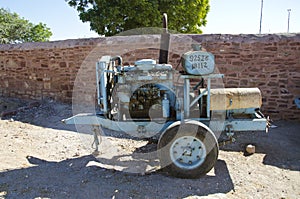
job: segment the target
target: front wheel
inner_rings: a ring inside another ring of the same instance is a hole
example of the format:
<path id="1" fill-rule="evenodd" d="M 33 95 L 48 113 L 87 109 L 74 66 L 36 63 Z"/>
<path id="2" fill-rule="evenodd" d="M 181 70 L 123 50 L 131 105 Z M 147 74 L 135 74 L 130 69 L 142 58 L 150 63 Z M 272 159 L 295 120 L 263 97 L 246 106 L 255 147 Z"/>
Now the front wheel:
<path id="1" fill-rule="evenodd" d="M 169 127 L 161 137 L 158 144 L 159 153 L 160 159 L 160 163 L 163 170 L 167 172 L 171 175 L 176 177 L 185 178 L 197 178 L 204 175 L 212 169 L 217 159 L 219 149 L 217 140 L 214 134 L 205 126 L 201 123 L 196 121 L 187 121 L 189 122 L 182 123 L 178 122 L 178 123 Z"/>

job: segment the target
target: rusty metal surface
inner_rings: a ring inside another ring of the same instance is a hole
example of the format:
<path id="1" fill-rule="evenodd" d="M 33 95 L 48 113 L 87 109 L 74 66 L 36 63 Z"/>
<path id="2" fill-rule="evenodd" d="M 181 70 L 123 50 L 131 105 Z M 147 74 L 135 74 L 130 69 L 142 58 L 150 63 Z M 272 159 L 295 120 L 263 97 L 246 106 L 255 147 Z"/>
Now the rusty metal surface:
<path id="1" fill-rule="evenodd" d="M 211 89 L 210 110 L 229 110 L 236 109 L 255 108 L 260 108 L 262 104 L 262 98 L 260 90 L 257 88 L 222 88 L 220 89 Z"/>

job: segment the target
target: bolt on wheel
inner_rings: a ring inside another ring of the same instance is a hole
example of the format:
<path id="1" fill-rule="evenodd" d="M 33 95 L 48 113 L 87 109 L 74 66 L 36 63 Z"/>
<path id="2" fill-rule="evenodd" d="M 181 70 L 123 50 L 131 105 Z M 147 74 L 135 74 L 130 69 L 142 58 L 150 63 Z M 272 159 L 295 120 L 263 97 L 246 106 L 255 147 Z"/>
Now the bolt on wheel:
<path id="1" fill-rule="evenodd" d="M 173 163 L 180 168 L 185 169 L 192 169 L 197 167 L 203 163 L 205 159 L 206 155 L 206 150 L 205 146 L 201 140 L 192 136 L 182 136 L 184 137 L 180 137 L 174 141 L 170 148 L 170 156 Z"/>

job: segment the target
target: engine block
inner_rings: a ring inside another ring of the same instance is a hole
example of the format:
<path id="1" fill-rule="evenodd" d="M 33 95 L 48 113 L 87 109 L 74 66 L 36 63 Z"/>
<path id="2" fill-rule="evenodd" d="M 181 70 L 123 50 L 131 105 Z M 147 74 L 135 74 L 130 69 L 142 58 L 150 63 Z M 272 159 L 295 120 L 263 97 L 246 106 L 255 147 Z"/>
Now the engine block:
<path id="1" fill-rule="evenodd" d="M 156 64 L 155 60 L 147 59 L 136 61 L 134 66 L 129 66 L 117 67 L 116 72 L 113 79 L 114 79 L 111 100 L 110 99 L 111 108 L 114 112 L 113 117 L 117 120 L 142 120 L 154 118 L 167 118 L 174 114 L 175 104 L 175 98 L 173 82 L 173 70 L 171 65 L 167 64 Z"/>

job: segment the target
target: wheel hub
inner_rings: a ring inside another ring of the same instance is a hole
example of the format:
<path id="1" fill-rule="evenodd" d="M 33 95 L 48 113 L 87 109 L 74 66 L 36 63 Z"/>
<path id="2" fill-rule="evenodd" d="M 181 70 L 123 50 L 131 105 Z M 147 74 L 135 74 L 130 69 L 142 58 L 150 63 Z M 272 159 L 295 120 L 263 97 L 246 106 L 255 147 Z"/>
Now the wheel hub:
<path id="1" fill-rule="evenodd" d="M 184 136 L 176 139 L 172 144 L 170 148 L 170 156 L 172 161 L 177 167 L 185 169 L 191 169 L 195 168 L 199 166 L 204 162 L 206 155 L 206 150 L 205 146 L 201 140 L 192 136 Z"/>

